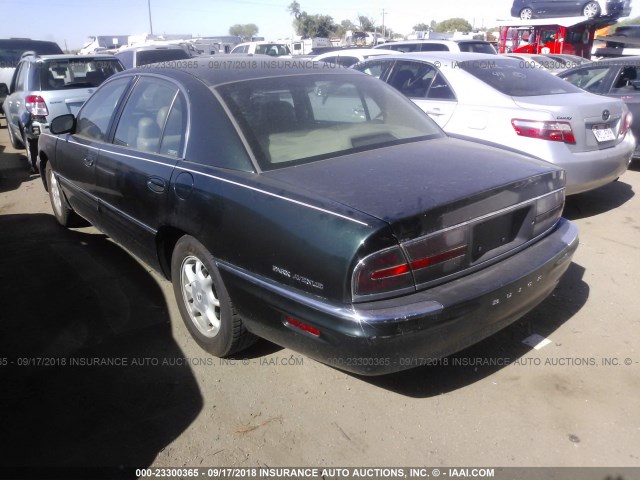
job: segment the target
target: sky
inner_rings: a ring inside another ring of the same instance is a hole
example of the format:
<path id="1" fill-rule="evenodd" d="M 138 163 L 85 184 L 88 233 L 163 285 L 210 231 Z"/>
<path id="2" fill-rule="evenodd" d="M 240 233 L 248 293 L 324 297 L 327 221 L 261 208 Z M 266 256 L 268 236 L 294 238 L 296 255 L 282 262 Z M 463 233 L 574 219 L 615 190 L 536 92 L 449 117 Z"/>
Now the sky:
<path id="1" fill-rule="evenodd" d="M 271 40 L 293 36 L 292 18 L 286 9 L 292 0 L 38 0 L 0 0 L 0 7 L 4 20 L 0 25 L 0 37 L 25 37 L 44 40 L 54 40 L 64 49 L 79 49 L 91 35 L 137 35 L 150 32 L 149 17 L 149 4 L 154 34 L 189 34 L 207 36 L 227 35 L 230 25 L 253 23 L 259 27 L 259 35 Z M 384 12 L 384 24 L 395 32 L 405 34 L 411 33 L 413 25 L 457 17 L 465 18 L 476 27 L 493 27 L 497 19 L 509 19 L 512 0 L 298 0 L 302 10 L 310 14 L 331 15 L 336 23 L 346 19 L 356 22 L 358 14 L 373 18 L 377 25 L 382 25 Z M 634 5 L 631 16 L 640 16 L 640 5 Z"/>

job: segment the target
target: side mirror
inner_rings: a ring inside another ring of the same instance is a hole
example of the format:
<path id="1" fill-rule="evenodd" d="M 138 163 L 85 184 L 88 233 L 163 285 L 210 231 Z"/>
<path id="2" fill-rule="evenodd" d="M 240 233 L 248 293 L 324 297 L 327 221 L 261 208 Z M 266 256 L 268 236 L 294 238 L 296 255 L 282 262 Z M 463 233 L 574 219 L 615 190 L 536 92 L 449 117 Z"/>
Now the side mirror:
<path id="1" fill-rule="evenodd" d="M 74 133 L 76 128 L 76 117 L 72 114 L 64 114 L 66 115 L 59 116 L 53 119 L 50 124 L 50 132 L 54 134 Z"/>
<path id="2" fill-rule="evenodd" d="M 8 96 L 9 92 L 9 89 L 6 83 L 0 83 L 0 97 L 4 97 Z"/>

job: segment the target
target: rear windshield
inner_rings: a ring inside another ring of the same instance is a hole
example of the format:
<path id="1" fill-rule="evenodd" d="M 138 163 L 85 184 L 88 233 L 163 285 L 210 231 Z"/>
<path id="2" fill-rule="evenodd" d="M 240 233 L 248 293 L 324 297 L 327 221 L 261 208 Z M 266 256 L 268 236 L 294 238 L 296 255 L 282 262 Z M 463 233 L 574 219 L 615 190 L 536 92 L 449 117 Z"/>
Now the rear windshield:
<path id="1" fill-rule="evenodd" d="M 459 42 L 458 44 L 461 52 L 481 53 L 490 54 L 497 54 L 496 50 L 490 43 L 466 41 L 467 42 Z"/>
<path id="2" fill-rule="evenodd" d="M 174 49 L 169 49 L 147 50 L 137 51 L 137 57 L 136 66 L 148 65 L 154 63 L 187 59 L 191 58 L 185 50 L 176 48 Z"/>
<path id="3" fill-rule="evenodd" d="M 15 68 L 24 52 L 29 51 L 33 51 L 39 55 L 63 54 L 63 52 L 55 42 L 23 40 L 0 40 L 0 68 Z"/>
<path id="4" fill-rule="evenodd" d="M 456 67 L 466 71 L 503 94 L 519 97 L 574 93 L 580 93 L 582 90 L 542 69 L 530 68 L 523 68 L 522 62 L 515 59 L 495 59 L 457 62 Z"/>
<path id="5" fill-rule="evenodd" d="M 104 82 L 107 78 L 116 73 L 123 70 L 121 63 L 114 59 L 89 59 L 77 59 L 48 61 L 39 65 L 39 71 L 41 86 L 41 90 L 46 91 L 63 89 L 82 88 L 90 88 L 97 87 Z"/>
<path id="6" fill-rule="evenodd" d="M 249 142 L 262 169 L 270 170 L 376 148 L 444 136 L 439 127 L 410 101 L 394 89 L 374 78 L 363 75 L 309 74 L 261 79 L 226 84 L 217 87 Z"/>

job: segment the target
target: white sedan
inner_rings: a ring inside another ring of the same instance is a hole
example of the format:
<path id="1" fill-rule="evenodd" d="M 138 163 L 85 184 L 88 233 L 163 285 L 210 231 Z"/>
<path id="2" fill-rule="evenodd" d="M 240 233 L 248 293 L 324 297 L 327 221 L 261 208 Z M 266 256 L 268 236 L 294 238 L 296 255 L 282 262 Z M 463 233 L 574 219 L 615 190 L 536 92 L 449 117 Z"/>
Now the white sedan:
<path id="1" fill-rule="evenodd" d="M 567 194 L 574 194 L 597 188 L 615 180 L 628 168 L 636 142 L 630 130 L 632 115 L 621 100 L 594 95 L 570 84 L 541 69 L 523 68 L 519 60 L 492 55 L 465 53 L 441 53 L 429 52 L 390 55 L 360 63 L 355 68 L 389 83 L 410 98 L 449 134 L 459 135 L 498 144 L 531 154 L 564 168 L 567 173 Z"/>

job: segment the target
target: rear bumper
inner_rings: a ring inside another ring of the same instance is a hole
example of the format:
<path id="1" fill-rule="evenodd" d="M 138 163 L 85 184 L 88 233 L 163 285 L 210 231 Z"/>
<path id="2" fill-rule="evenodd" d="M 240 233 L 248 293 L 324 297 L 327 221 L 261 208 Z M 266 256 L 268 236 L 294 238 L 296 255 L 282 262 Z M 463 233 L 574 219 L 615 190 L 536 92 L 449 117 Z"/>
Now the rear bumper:
<path id="1" fill-rule="evenodd" d="M 530 247 L 494 265 L 442 285 L 402 297 L 369 303 L 340 305 L 296 291 L 221 262 L 219 266 L 231 298 L 250 331 L 273 342 L 300 352 L 321 362 L 359 374 L 378 375 L 407 369 L 459 351 L 489 336 L 510 324 L 532 309 L 552 291 L 567 268 L 578 243 L 577 227 L 562 218 L 554 231 Z M 316 328 L 321 332 L 319 337 L 292 327 L 284 320 L 288 315 Z"/>
<path id="2" fill-rule="evenodd" d="M 636 147 L 636 141 L 633 135 L 628 133 L 622 142 L 613 147 L 594 151 L 574 153 L 566 149 L 566 154 L 554 156 L 552 163 L 566 170 L 567 174 L 566 181 L 566 194 L 571 195 L 580 193 L 598 188 L 612 182 L 622 175 L 628 168 Z"/>

